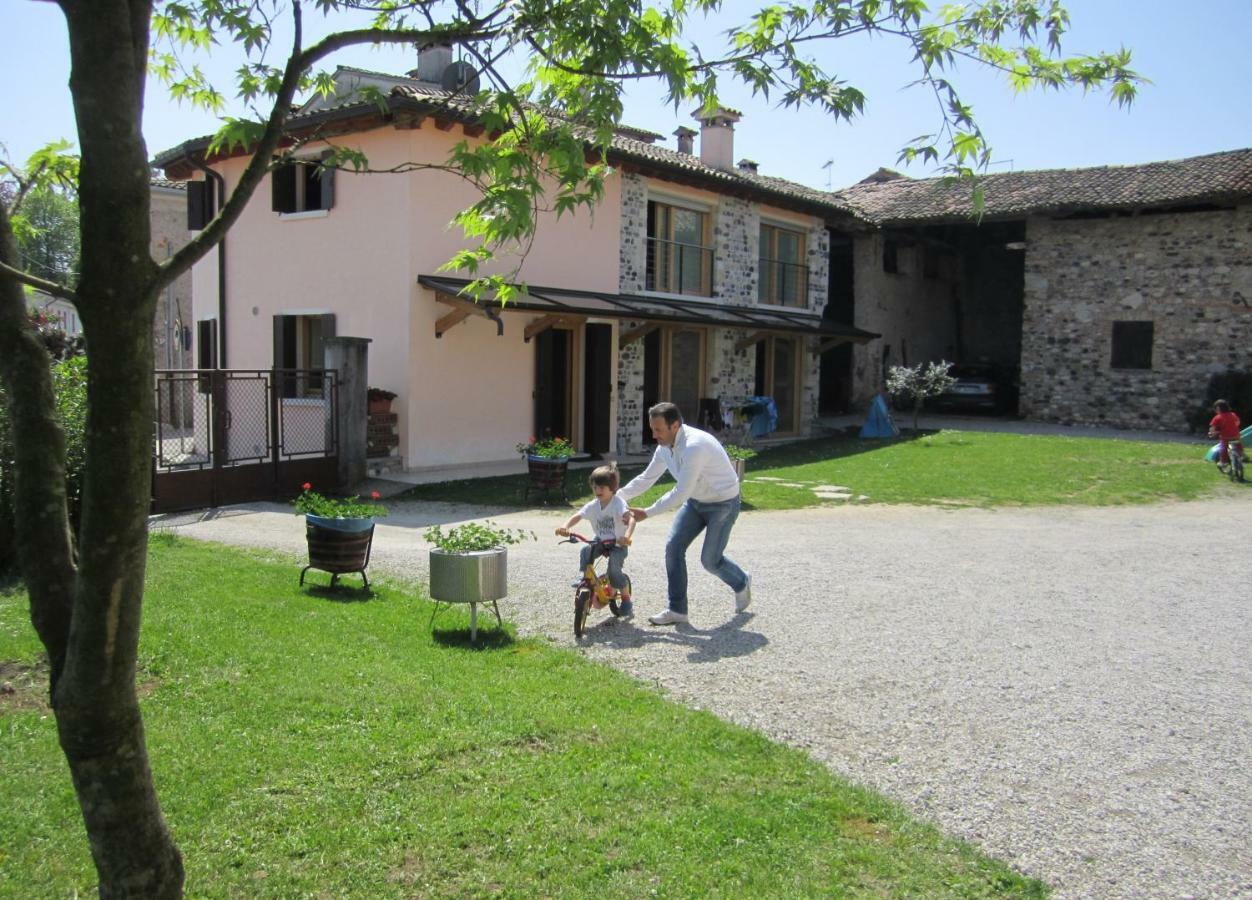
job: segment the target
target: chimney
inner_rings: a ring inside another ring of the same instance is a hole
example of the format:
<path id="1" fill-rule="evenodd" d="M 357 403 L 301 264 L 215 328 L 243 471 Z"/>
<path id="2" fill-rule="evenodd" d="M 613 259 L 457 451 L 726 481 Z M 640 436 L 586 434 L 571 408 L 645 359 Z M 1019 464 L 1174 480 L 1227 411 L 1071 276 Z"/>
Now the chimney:
<path id="1" fill-rule="evenodd" d="M 726 171 L 733 171 L 733 124 L 742 118 L 738 111 L 722 107 L 709 114 L 705 114 L 703 110 L 697 112 L 692 116 L 701 123 L 700 142 L 700 159 L 705 165 Z"/>
<path id="2" fill-rule="evenodd" d="M 453 60 L 452 44 L 448 42 L 436 42 L 418 47 L 418 67 L 406 74 L 427 83 L 440 84 L 444 73 Z"/>
<path id="3" fill-rule="evenodd" d="M 739 161 L 737 165 L 738 169 L 742 172 L 752 174 L 756 174 L 758 171 L 758 162 L 745 158 Z"/>
<path id="4" fill-rule="evenodd" d="M 673 133 L 677 138 L 678 148 L 678 152 L 687 155 L 693 155 L 694 151 L 694 144 L 693 140 L 698 132 L 684 126 L 679 126 Z"/>

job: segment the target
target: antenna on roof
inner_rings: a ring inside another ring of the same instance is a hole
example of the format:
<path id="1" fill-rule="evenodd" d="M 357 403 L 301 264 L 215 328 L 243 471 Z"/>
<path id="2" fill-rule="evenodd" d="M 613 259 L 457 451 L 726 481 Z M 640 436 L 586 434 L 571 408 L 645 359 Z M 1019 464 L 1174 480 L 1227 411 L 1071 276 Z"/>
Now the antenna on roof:
<path id="1" fill-rule="evenodd" d="M 826 162 L 820 167 L 826 170 L 827 174 L 827 190 L 831 190 L 832 185 L 831 181 L 833 162 L 833 158 L 826 160 Z"/>

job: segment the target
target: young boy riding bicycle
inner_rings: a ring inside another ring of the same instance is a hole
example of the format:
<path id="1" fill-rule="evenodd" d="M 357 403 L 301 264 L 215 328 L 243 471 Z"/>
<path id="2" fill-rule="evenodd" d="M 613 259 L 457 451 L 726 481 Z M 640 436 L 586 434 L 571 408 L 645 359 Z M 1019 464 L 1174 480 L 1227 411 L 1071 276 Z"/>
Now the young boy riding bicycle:
<path id="1" fill-rule="evenodd" d="M 630 617 L 634 611 L 630 593 L 630 582 L 623 572 L 623 567 L 636 523 L 634 519 L 626 516 L 628 507 L 624 499 L 617 496 L 619 485 L 619 474 L 615 465 L 605 465 L 594 469 L 589 479 L 594 498 L 554 531 L 559 536 L 568 537 L 571 528 L 584 519 L 591 522 L 595 532 L 595 540 L 582 548 L 580 555 L 580 574 L 601 555 L 607 556 L 609 584 L 620 592 L 619 617 Z"/>
<path id="2" fill-rule="evenodd" d="M 1225 472 L 1226 467 L 1230 464 L 1230 449 L 1234 447 L 1242 457 L 1246 457 L 1241 439 L 1241 423 L 1238 415 L 1233 412 L 1228 401 L 1220 399 L 1215 402 L 1214 408 L 1215 414 L 1209 425 L 1208 437 L 1220 439 L 1218 463 L 1219 470 Z"/>

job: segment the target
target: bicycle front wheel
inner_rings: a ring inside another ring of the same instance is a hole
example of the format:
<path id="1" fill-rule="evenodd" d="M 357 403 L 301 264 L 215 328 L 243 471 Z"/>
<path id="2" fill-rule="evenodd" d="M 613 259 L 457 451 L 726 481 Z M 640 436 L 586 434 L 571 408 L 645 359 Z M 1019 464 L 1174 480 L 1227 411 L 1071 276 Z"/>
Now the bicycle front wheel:
<path id="1" fill-rule="evenodd" d="M 576 592 L 574 608 L 574 634 L 576 638 L 580 638 L 584 635 L 587 615 L 591 599 L 591 594 L 589 590 L 585 589 L 581 589 Z"/>

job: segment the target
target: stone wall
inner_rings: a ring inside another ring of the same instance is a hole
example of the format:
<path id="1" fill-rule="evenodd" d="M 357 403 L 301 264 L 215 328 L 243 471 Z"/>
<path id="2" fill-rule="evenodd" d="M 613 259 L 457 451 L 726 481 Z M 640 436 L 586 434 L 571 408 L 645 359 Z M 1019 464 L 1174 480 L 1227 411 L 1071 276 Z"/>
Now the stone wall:
<path id="1" fill-rule="evenodd" d="M 717 196 L 711 215 L 714 252 L 713 295 L 718 302 L 738 306 L 755 306 L 758 299 L 760 207 L 737 197 Z M 735 404 L 754 395 L 756 353 L 753 347 L 736 351 L 735 344 L 751 334 L 743 329 L 708 329 L 705 374 L 708 395 Z M 622 293 L 641 293 L 645 288 L 648 180 L 634 174 L 622 175 L 620 269 L 619 288 Z M 618 392 L 619 400 L 617 446 L 619 453 L 638 453 L 642 448 L 644 345 L 639 339 L 618 349 Z M 809 292 L 807 308 L 820 313 L 826 305 L 829 275 L 829 236 L 823 224 L 815 224 L 808 231 Z M 817 414 L 820 360 L 808 352 L 808 341 L 802 340 L 800 433 L 809 434 Z M 622 322 L 620 331 L 624 334 L 642 323 Z"/>
<path id="2" fill-rule="evenodd" d="M 854 325 L 858 328 L 880 334 L 881 338 L 853 346 L 853 380 L 851 401 L 854 408 L 863 408 L 883 386 L 884 351 L 887 366 L 955 359 L 957 343 L 955 294 L 960 284 L 959 265 L 954 257 L 942 259 L 935 277 L 925 277 L 922 244 L 897 247 L 898 272 L 890 273 L 883 270 L 883 253 L 886 237 L 881 233 L 855 237 L 853 248 L 855 298 Z"/>
<path id="3" fill-rule="evenodd" d="M 1234 210 L 1150 215 L 1093 220 L 1054 221 L 1034 218 L 1028 223 L 1023 328 L 1021 412 L 1033 418 L 1060 422 L 1185 431 L 1187 410 L 1203 400 L 1209 375 L 1230 367 L 1252 367 L 1252 204 Z M 1114 369 L 1109 365 L 1114 321 L 1151 321 L 1154 326 L 1151 369 Z"/>
<path id="4" fill-rule="evenodd" d="M 159 296 L 153 324 L 153 345 L 157 368 L 185 368 L 194 365 L 190 350 L 184 350 L 179 340 L 180 326 L 193 327 L 191 296 L 192 272 L 188 270 Z M 155 260 L 162 261 L 173 255 L 191 240 L 192 235 L 187 229 L 187 202 L 185 189 L 153 186 L 151 193 L 150 213 L 151 233 L 151 249 Z"/>

